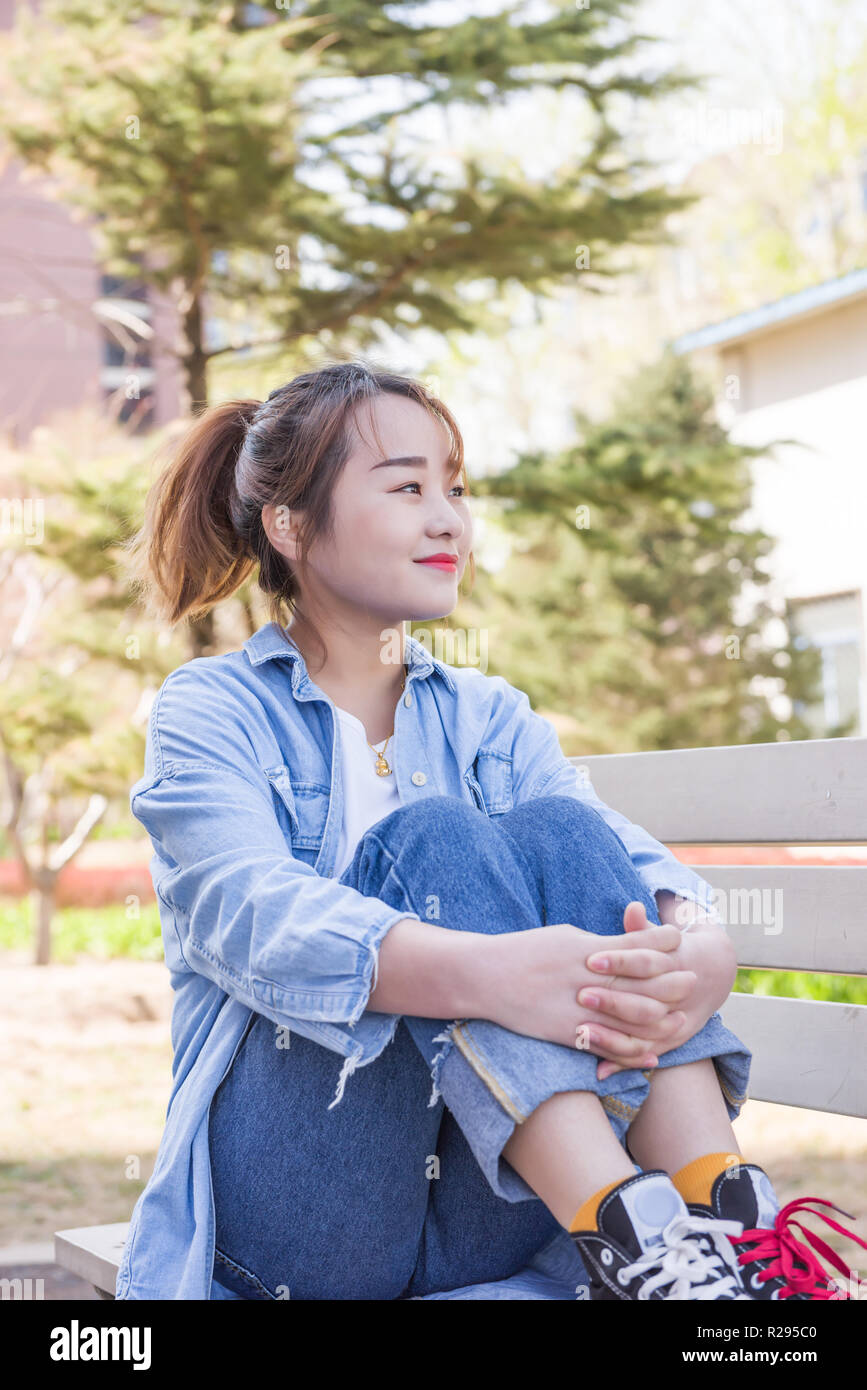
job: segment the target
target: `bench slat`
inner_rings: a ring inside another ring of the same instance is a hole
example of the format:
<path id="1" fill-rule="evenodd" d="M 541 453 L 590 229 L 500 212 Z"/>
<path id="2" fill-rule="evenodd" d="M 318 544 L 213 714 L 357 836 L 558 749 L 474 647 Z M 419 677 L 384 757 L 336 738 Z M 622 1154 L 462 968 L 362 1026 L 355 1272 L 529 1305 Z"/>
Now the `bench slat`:
<path id="1" fill-rule="evenodd" d="M 867 737 L 859 737 L 574 757 L 568 760 L 580 769 L 584 767 L 599 797 L 665 843 L 765 843 L 769 844 L 860 843 L 867 841 Z"/>
<path id="2" fill-rule="evenodd" d="M 719 1010 L 724 1023 L 753 1051 L 748 1097 L 754 1099 L 867 1118 L 867 1006 L 732 993 Z"/>
<path id="3" fill-rule="evenodd" d="M 745 967 L 861 975 L 867 975 L 867 867 L 847 866 L 823 867 L 693 865 L 689 866 L 723 895 L 716 902 L 737 949 L 738 963 Z"/>
<path id="4" fill-rule="evenodd" d="M 120 1259 L 129 1228 L 129 1221 L 98 1226 L 66 1229 L 55 1233 L 55 1262 L 97 1287 L 114 1295 Z"/>

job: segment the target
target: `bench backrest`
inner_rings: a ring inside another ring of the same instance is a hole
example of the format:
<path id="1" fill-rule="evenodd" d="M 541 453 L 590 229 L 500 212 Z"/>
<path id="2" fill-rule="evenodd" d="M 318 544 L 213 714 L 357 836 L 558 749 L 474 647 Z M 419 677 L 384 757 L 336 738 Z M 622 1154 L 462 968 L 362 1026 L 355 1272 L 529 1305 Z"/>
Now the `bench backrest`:
<path id="1" fill-rule="evenodd" d="M 666 844 L 864 844 L 867 840 L 867 738 L 858 737 L 578 757 L 569 760 L 586 773 L 600 798 Z M 737 946 L 739 965 L 746 967 L 855 975 L 867 975 L 867 866 L 809 867 L 695 864 L 693 868 L 718 891 L 718 907 Z M 724 1021 L 753 1051 L 749 1096 L 756 1099 L 867 1118 L 867 1006 L 733 993 L 719 1011 Z"/>

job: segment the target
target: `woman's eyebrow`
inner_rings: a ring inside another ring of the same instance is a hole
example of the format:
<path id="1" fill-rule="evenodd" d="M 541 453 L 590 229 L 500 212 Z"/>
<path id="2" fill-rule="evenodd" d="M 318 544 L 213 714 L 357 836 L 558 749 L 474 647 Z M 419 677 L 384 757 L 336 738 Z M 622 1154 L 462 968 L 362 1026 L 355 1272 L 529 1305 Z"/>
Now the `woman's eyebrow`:
<path id="1" fill-rule="evenodd" d="M 371 470 L 385 466 L 419 467 L 426 468 L 428 460 L 425 456 L 403 456 L 401 457 L 387 458 L 372 465 Z"/>

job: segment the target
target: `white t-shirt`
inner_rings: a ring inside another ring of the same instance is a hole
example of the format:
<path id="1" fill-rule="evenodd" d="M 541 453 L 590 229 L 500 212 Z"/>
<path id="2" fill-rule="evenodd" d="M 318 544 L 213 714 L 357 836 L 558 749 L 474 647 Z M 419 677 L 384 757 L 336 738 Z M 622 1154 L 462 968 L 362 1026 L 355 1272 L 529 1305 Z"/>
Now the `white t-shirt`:
<path id="1" fill-rule="evenodd" d="M 338 879 L 352 859 L 359 841 L 367 829 L 401 805 L 394 771 L 388 776 L 379 776 L 376 771 L 376 757 L 373 749 L 385 750 L 385 756 L 393 770 L 394 735 L 376 745 L 368 746 L 364 725 L 357 717 L 335 705 L 336 713 L 341 722 L 342 770 L 344 793 L 344 816 L 334 873 Z"/>

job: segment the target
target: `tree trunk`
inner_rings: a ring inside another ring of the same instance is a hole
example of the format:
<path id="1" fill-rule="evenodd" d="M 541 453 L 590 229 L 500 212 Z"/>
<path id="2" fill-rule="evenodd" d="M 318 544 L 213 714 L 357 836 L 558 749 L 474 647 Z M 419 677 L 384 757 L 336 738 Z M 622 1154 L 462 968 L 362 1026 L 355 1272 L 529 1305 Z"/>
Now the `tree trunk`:
<path id="1" fill-rule="evenodd" d="M 208 399 L 207 376 L 207 359 L 203 347 L 203 314 L 201 297 L 188 288 L 180 301 L 183 306 L 181 321 L 183 344 L 181 356 L 191 416 L 195 416 L 207 409 Z M 200 617 L 189 620 L 190 659 L 213 654 L 216 635 L 214 612 L 209 612 Z"/>
<path id="2" fill-rule="evenodd" d="M 36 947 L 34 961 L 35 965 L 46 965 L 50 963 L 51 955 L 51 932 L 53 917 L 56 910 L 56 876 L 52 876 L 51 882 L 45 879 L 32 890 L 33 915 L 36 923 Z"/>
<path id="3" fill-rule="evenodd" d="M 240 606 L 243 612 L 247 628 L 248 636 L 252 636 L 256 632 L 257 623 L 252 604 L 248 594 L 239 593 L 237 597 Z"/>
<path id="4" fill-rule="evenodd" d="M 213 609 L 196 619 L 190 619 L 188 623 L 188 631 L 190 646 L 190 659 L 208 656 L 215 654 L 216 629 L 214 611 Z"/>
<path id="5" fill-rule="evenodd" d="M 202 304 L 200 296 L 189 291 L 182 301 L 186 306 L 182 315 L 183 349 L 181 358 L 189 400 L 189 409 L 192 417 L 206 410 L 208 402 L 207 373 L 207 359 L 203 347 L 203 321 Z"/>

